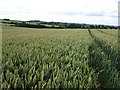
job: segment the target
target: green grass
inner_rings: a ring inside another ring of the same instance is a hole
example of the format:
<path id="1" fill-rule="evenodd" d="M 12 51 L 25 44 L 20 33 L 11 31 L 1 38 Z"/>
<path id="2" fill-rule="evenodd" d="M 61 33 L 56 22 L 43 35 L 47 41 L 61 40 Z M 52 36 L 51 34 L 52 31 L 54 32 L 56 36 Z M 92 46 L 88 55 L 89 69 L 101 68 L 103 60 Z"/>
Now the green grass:
<path id="1" fill-rule="evenodd" d="M 106 30 L 108 29 L 104 30 L 106 29 L 96 29 L 98 30 L 93 30 L 92 33 L 97 37 L 98 37 L 103 40 L 109 45 L 117 49 L 118 49 L 118 30 L 114 29 L 108 30 L 110 29 Z"/>
<path id="2" fill-rule="evenodd" d="M 96 88 L 100 87 L 109 88 L 120 88 L 120 74 L 117 55 L 117 42 L 112 43 L 111 39 L 109 39 L 111 34 L 114 34 L 113 38 L 115 41 L 117 36 L 115 29 L 110 31 L 104 30 L 107 33 L 111 33 L 108 35 L 106 34 L 96 30 L 91 30 L 89 33 L 87 29 L 82 30 L 78 29 L 36 29 L 15 27 L 7 26 L 3 26 L 3 30 L 2 35 L 3 33 L 2 56 L 2 87 L 5 88 Z"/>

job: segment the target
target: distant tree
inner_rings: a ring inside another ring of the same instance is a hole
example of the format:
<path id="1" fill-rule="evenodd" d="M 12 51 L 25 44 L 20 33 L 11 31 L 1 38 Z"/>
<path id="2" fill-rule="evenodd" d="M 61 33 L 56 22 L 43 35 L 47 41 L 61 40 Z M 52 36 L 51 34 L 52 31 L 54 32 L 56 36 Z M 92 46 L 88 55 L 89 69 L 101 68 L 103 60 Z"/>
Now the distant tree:
<path id="1" fill-rule="evenodd" d="M 3 20 L 8 21 L 10 21 L 10 19 L 5 19 L 7 18 L 3 19 Z"/>
<path id="2" fill-rule="evenodd" d="M 54 24 L 53 26 L 52 24 L 51 28 L 55 28 Z"/>
<path id="3" fill-rule="evenodd" d="M 21 24 L 22 26 L 26 26 L 27 24 L 27 23 L 23 21 Z"/>

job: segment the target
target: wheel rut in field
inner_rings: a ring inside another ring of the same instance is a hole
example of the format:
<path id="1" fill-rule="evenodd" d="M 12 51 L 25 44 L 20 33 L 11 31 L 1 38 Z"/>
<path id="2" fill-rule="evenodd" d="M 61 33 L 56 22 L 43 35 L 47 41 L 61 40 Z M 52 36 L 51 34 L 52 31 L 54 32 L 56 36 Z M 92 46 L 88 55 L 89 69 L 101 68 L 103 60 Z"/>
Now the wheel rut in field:
<path id="1" fill-rule="evenodd" d="M 111 34 L 101 30 L 97 29 L 98 32 L 111 36 L 115 37 L 115 35 Z"/>
<path id="2" fill-rule="evenodd" d="M 88 31 L 94 42 L 95 45 L 96 43 L 96 46 L 100 48 L 103 53 L 107 56 L 107 59 L 112 61 L 115 62 L 117 61 L 118 63 L 119 61 L 118 58 L 119 60 L 119 55 L 117 54 L 119 54 L 117 50 L 114 49 L 110 46 L 106 44 L 107 43 L 102 40 L 96 37 L 92 34 L 91 30 L 88 30 Z M 120 72 L 120 68 L 119 66 L 119 70 Z M 90 47 L 91 49 L 91 46 Z M 120 65 L 120 64 L 119 63 L 119 65 Z M 116 61 L 115 61 L 115 60 L 116 60 Z"/>
<path id="3" fill-rule="evenodd" d="M 99 72 L 98 82 L 102 85 L 100 86 L 107 87 L 120 87 L 117 83 L 118 82 L 117 79 L 120 79 L 120 60 L 118 56 L 118 52 L 112 48 L 113 47 L 107 45 L 104 41 L 93 35 L 90 29 L 88 29 L 88 32 L 92 39 L 93 39 L 93 43 L 90 45 L 88 49 L 89 53 L 89 66 L 95 69 L 98 74 Z M 114 76 L 115 73 L 115 77 L 114 78 L 111 76 Z M 112 81 L 111 78 L 112 78 L 114 79 Z M 118 77 L 117 75 L 118 73 Z M 108 83 L 109 81 L 109 85 Z M 120 84 L 120 81 L 119 82 Z"/>

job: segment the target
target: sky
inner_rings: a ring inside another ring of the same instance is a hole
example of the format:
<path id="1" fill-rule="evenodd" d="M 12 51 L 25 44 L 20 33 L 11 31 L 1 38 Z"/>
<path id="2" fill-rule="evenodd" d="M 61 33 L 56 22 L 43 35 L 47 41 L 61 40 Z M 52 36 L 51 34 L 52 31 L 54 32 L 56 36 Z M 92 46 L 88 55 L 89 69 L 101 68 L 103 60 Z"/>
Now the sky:
<path id="1" fill-rule="evenodd" d="M 118 25 L 118 0 L 0 0 L 0 19 L 8 18 L 12 20 L 33 20 L 48 21 L 61 22 L 78 23 L 95 24 L 113 25 Z"/>

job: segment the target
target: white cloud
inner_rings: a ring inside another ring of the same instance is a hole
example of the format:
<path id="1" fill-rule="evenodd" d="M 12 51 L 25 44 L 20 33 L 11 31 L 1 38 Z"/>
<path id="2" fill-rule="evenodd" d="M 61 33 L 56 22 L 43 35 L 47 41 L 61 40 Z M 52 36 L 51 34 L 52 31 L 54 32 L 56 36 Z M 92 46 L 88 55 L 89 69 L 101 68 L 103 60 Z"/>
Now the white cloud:
<path id="1" fill-rule="evenodd" d="M 118 1 L 116 0 L 0 0 L 1 4 L 0 5 L 0 18 L 6 18 L 22 20 L 30 20 L 34 19 L 46 21 L 55 21 L 68 22 L 85 23 L 107 24 L 110 24 L 117 25 L 117 19 L 118 5 Z"/>

